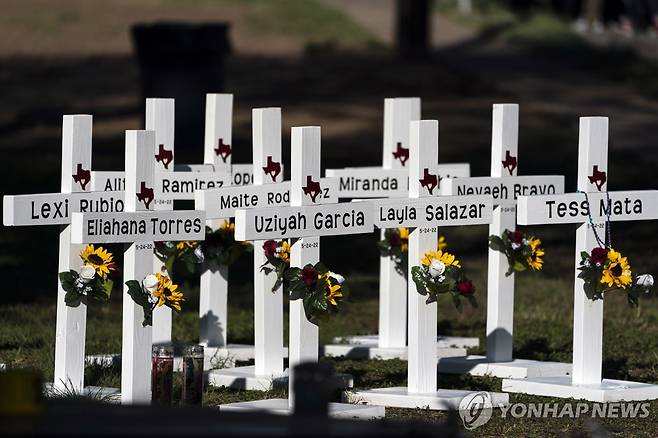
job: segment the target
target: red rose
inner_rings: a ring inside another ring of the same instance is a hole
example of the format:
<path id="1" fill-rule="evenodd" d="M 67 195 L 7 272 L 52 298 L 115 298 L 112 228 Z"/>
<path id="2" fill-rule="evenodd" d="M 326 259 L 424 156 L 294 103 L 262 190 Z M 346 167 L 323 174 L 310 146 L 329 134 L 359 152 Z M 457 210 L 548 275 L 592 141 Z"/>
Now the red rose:
<path id="1" fill-rule="evenodd" d="M 509 240 L 513 243 L 520 244 L 522 244 L 523 238 L 524 236 L 522 231 L 517 229 L 513 232 L 508 232 L 508 236 Z"/>
<path id="2" fill-rule="evenodd" d="M 389 239 L 389 242 L 392 247 L 397 247 L 401 246 L 401 239 L 399 235 L 397 234 L 392 234 Z"/>
<path id="3" fill-rule="evenodd" d="M 302 279 L 305 285 L 309 286 L 314 285 L 318 278 L 318 274 L 316 270 L 312 268 L 304 268 L 302 271 Z"/>
<path id="4" fill-rule="evenodd" d="M 272 240 L 267 240 L 263 245 L 263 249 L 266 256 L 267 257 L 273 257 L 276 253 L 277 247 L 278 249 L 278 244 L 276 241 Z"/>
<path id="5" fill-rule="evenodd" d="M 460 294 L 464 296 L 470 296 L 474 294 L 475 292 L 475 288 L 471 280 L 464 280 L 462 281 L 461 281 L 457 284 L 457 288 Z"/>
<path id="6" fill-rule="evenodd" d="M 594 248 L 591 252 L 591 256 L 592 260 L 595 264 L 604 264 L 607 258 L 608 252 L 609 251 L 605 248 L 597 247 L 598 248 Z"/>

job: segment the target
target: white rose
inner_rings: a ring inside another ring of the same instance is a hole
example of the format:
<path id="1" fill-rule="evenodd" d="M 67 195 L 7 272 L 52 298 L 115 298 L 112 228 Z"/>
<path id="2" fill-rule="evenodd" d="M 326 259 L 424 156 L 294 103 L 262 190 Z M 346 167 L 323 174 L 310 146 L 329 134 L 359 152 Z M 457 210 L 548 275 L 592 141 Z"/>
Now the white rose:
<path id="1" fill-rule="evenodd" d="M 445 272 L 445 268 L 446 268 L 444 263 L 438 260 L 432 260 L 432 261 L 429 267 L 429 272 L 432 277 L 435 278 L 441 275 Z"/>
<path id="2" fill-rule="evenodd" d="M 332 277 L 337 280 L 339 284 L 342 284 L 344 282 L 345 278 L 341 275 L 330 271 L 329 274 L 330 277 Z"/>
<path id="3" fill-rule="evenodd" d="M 516 250 L 520 248 L 521 246 L 520 244 L 516 243 L 512 243 L 511 246 L 513 250 Z"/>
<path id="4" fill-rule="evenodd" d="M 143 287 L 149 292 L 152 293 L 156 290 L 158 285 L 158 281 L 157 277 L 153 274 L 149 274 L 149 275 L 145 277 L 142 283 Z"/>
<path id="5" fill-rule="evenodd" d="M 641 287 L 646 288 L 651 288 L 654 284 L 654 280 L 652 275 L 650 274 L 642 274 L 637 277 L 636 284 Z"/>
<path id="6" fill-rule="evenodd" d="M 88 283 L 93 280 L 96 274 L 96 270 L 91 266 L 87 265 L 85 265 L 80 269 L 79 276 L 79 277 L 82 283 Z"/>

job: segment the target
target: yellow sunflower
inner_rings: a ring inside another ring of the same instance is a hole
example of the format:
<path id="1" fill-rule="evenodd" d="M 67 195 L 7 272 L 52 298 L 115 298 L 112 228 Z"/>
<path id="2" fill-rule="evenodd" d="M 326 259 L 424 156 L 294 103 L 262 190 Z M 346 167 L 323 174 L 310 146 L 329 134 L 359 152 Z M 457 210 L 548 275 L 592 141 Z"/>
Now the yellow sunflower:
<path id="1" fill-rule="evenodd" d="M 527 258 L 527 262 L 531 269 L 536 270 L 541 270 L 543 266 L 543 261 L 541 257 L 545 254 L 543 247 L 541 247 L 541 240 L 537 238 L 530 238 L 528 242 L 533 253 Z"/>
<path id="2" fill-rule="evenodd" d="M 156 276 L 158 280 L 158 284 L 157 288 L 152 295 L 158 299 L 157 306 L 167 305 L 180 313 L 181 309 L 180 303 L 185 300 L 184 299 L 182 292 L 178 291 L 178 285 L 174 284 L 168 276 L 156 272 Z"/>
<path id="3" fill-rule="evenodd" d="M 116 265 L 113 261 L 113 255 L 102 247 L 94 248 L 94 244 L 88 245 L 81 251 L 80 256 L 84 265 L 92 266 L 101 278 L 105 279 L 110 272 L 116 271 Z"/>
<path id="4" fill-rule="evenodd" d="M 608 260 L 603 271 L 601 282 L 609 287 L 619 287 L 623 289 L 632 283 L 632 273 L 630 264 L 628 262 L 627 257 L 622 257 L 621 253 L 617 252 L 611 248 L 608 252 Z"/>
<path id="5" fill-rule="evenodd" d="M 229 232 L 233 233 L 235 229 L 235 224 L 230 222 L 229 220 L 225 220 L 220 229 L 225 232 Z"/>
<path id="6" fill-rule="evenodd" d="M 195 246 L 199 243 L 196 241 L 187 240 L 185 241 L 181 241 L 176 244 L 176 249 L 179 251 L 183 251 L 187 249 L 197 247 Z"/>
<path id="7" fill-rule="evenodd" d="M 327 286 L 325 290 L 325 298 L 328 302 L 334 306 L 337 306 L 338 302 L 343 298 L 341 285 L 339 284 L 332 285 L 327 273 L 325 281 Z M 319 277 L 322 278 L 322 276 Z"/>
<path id="8" fill-rule="evenodd" d="M 407 228 L 398 228 L 399 235 L 400 239 L 400 248 L 402 252 L 406 252 L 408 249 L 409 229 Z"/>
<path id="9" fill-rule="evenodd" d="M 290 253 L 291 247 L 288 241 L 284 240 L 281 245 L 281 250 L 279 254 L 278 255 L 281 260 L 285 262 L 289 262 L 290 258 Z"/>
<path id="10" fill-rule="evenodd" d="M 453 266 L 460 267 L 460 263 L 455 256 L 447 252 L 440 250 L 437 251 L 429 251 L 422 257 L 421 261 L 422 265 L 427 266 L 431 265 L 432 260 L 436 260 L 441 261 L 444 265 L 449 266 Z"/>
<path id="11" fill-rule="evenodd" d="M 445 237 L 442 235 L 440 235 L 437 242 L 437 249 L 443 251 L 448 246 Z"/>

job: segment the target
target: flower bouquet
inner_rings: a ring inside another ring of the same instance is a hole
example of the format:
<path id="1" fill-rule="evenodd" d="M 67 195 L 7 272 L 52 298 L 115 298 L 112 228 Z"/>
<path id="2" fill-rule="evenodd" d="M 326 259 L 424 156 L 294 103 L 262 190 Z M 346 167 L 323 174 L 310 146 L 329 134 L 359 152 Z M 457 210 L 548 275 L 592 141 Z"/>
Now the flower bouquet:
<path id="1" fill-rule="evenodd" d="M 458 310 L 462 310 L 462 298 L 466 299 L 472 307 L 477 307 L 477 302 L 474 296 L 475 288 L 471 280 L 466 277 L 458 260 L 452 254 L 440 250 L 436 251 L 429 251 L 422 257 L 420 266 L 412 266 L 411 271 L 412 279 L 416 286 L 418 293 L 427 297 L 426 305 L 437 301 L 440 294 L 448 293 L 452 296 L 453 302 Z"/>
<path id="2" fill-rule="evenodd" d="M 408 241 L 410 232 L 408 228 L 395 228 L 391 229 L 386 229 L 384 233 L 384 238 L 377 243 L 381 256 L 389 257 L 394 261 L 396 272 L 406 278 L 408 266 Z M 441 251 L 447 247 L 444 236 L 439 236 L 437 244 Z"/>
<path id="3" fill-rule="evenodd" d="M 505 230 L 501 236 L 491 235 L 489 238 L 489 247 L 494 250 L 503 253 L 507 258 L 509 266 L 506 276 L 509 276 L 515 272 L 521 272 L 529 269 L 536 271 L 541 270 L 543 266 L 543 262 L 542 258 L 545 253 L 540 239 L 530 236 L 526 236 L 522 231 L 517 229 L 516 231 Z"/>
<path id="4" fill-rule="evenodd" d="M 338 274 L 331 272 L 320 262 L 314 265 L 308 264 L 303 268 L 288 268 L 285 272 L 285 279 L 289 287 L 291 300 L 302 299 L 305 313 L 309 321 L 317 325 L 319 321 L 337 312 L 343 299 L 347 294 L 347 289 L 344 285 L 344 277 Z"/>
<path id="5" fill-rule="evenodd" d="M 604 293 L 619 290 L 626 290 L 629 304 L 637 306 L 639 302 L 639 296 L 650 292 L 654 282 L 652 275 L 646 274 L 634 276 L 627 258 L 620 253 L 611 248 L 596 247 L 589 253 L 582 251 L 578 277 L 584 281 L 584 289 L 587 296 L 593 300 L 602 299 Z"/>
<path id="6" fill-rule="evenodd" d="M 263 247 L 264 253 L 268 261 L 259 268 L 267 274 L 275 271 L 277 278 L 272 290 L 272 292 L 276 291 L 283 283 L 286 271 L 290 268 L 290 256 L 291 246 L 288 240 L 281 241 L 269 240 L 263 243 Z"/>
<path id="7" fill-rule="evenodd" d="M 94 245 L 87 245 L 80 253 L 83 264 L 79 272 L 74 270 L 59 272 L 59 280 L 64 291 L 66 291 L 65 298 L 65 305 L 72 307 L 77 307 L 82 303 L 87 304 L 88 300 L 105 301 L 109 300 L 113 286 L 113 282 L 108 276 L 118 270 L 113 259 L 113 255 L 102 247 L 95 248 Z"/>
<path id="8" fill-rule="evenodd" d="M 158 272 L 146 276 L 141 283 L 136 280 L 130 280 L 125 283 L 128 288 L 128 293 L 136 304 L 143 308 L 144 318 L 142 325 L 143 327 L 152 325 L 152 313 L 155 308 L 164 305 L 180 313 L 181 309 L 181 303 L 184 299 L 183 293 L 178 289 L 178 285 L 174 284 L 168 276 Z"/>

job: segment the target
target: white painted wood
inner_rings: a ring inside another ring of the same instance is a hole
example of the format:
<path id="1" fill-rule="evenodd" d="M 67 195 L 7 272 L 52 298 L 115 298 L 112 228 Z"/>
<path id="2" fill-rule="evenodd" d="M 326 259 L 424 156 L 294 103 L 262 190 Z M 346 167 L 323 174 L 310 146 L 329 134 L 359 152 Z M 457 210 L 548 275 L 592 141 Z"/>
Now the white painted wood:
<path id="1" fill-rule="evenodd" d="M 378 359 L 385 360 L 394 359 L 407 360 L 407 349 L 406 345 L 402 347 L 390 347 L 382 348 L 378 346 L 377 338 L 373 344 L 332 344 L 323 346 L 323 355 L 330 357 L 346 357 L 350 359 Z M 437 347 L 435 357 L 439 359 L 451 357 L 466 356 L 466 348 L 456 347 L 450 343 L 437 343 Z M 470 338 L 465 338 L 466 342 L 470 342 Z"/>
<path id="2" fill-rule="evenodd" d="M 77 243 L 87 242 L 104 243 L 119 243 L 138 242 L 196 240 L 203 240 L 205 236 L 203 224 L 205 220 L 205 212 L 195 210 L 184 210 L 160 212 L 142 211 L 131 213 L 126 203 L 126 211 L 117 213 L 72 213 L 71 225 L 72 229 L 72 242 Z M 126 197 L 132 197 L 131 192 L 126 192 Z"/>
<path id="3" fill-rule="evenodd" d="M 366 201 L 358 204 L 367 204 L 373 206 L 374 221 L 376 226 L 380 228 L 407 227 L 419 226 L 423 227 L 471 225 L 487 223 L 491 222 L 491 209 L 493 205 L 491 196 L 484 195 L 476 196 L 426 196 L 421 199 L 416 198 L 408 199 L 393 198 L 389 199 Z"/>
<path id="4" fill-rule="evenodd" d="M 232 126 L 233 94 L 207 94 L 206 99 L 206 110 L 204 148 L 204 163 L 214 165 L 217 172 L 231 172 L 232 148 Z"/>
<path id="5" fill-rule="evenodd" d="M 380 388 L 368 390 L 361 390 L 346 392 L 344 398 L 348 401 L 354 403 L 365 403 L 366 405 L 404 408 L 413 409 L 418 408 L 422 409 L 441 410 L 445 410 L 449 411 L 459 409 L 460 403 L 464 397 L 475 395 L 474 391 L 462 390 L 436 389 L 429 393 L 416 393 L 405 387 L 396 387 L 394 388 Z M 509 398 L 508 394 L 496 393 L 488 393 L 491 398 L 493 406 L 497 407 L 509 404 Z"/>
<path id="6" fill-rule="evenodd" d="M 441 184 L 441 194 L 457 196 L 482 195 L 492 195 L 495 205 L 515 206 L 519 196 L 549 195 L 564 192 L 564 176 L 554 175 L 510 176 L 488 177 L 466 177 L 442 179 Z"/>
<path id="7" fill-rule="evenodd" d="M 508 261 L 504 254 L 489 248 L 488 252 L 487 339 L 487 359 L 493 362 L 511 361 L 513 356 L 514 283 L 514 275 L 506 276 L 508 268 Z M 499 104 L 493 106 L 491 173 L 492 177 L 499 178 L 507 173 L 511 177 L 516 176 L 518 171 L 518 148 L 519 108 L 517 104 Z M 489 235 L 500 236 L 506 230 L 516 230 L 516 205 L 504 206 L 500 205 L 494 210 L 492 222 L 489 227 Z M 556 186 L 561 183 L 561 187 L 548 186 L 555 190 L 564 191 L 564 179 L 559 177 Z M 518 197 L 515 187 L 513 199 Z"/>
<path id="8" fill-rule="evenodd" d="M 608 403 L 613 402 L 651 400 L 658 399 L 658 385 L 609 379 L 604 379 L 598 382 L 589 384 L 577 384 L 568 376 L 554 376 L 520 380 L 510 379 L 504 379 L 502 383 L 502 390 L 508 392 L 532 394 L 551 397 L 569 398 L 579 400 L 586 400 L 601 403 Z"/>
<path id="9" fill-rule="evenodd" d="M 437 347 L 436 331 L 437 327 L 437 303 L 425 304 L 426 298 L 417 292 L 415 283 L 408 281 L 408 390 L 412 393 L 434 393 L 437 389 L 437 372 L 435 351 Z M 422 186 L 420 181 L 428 173 L 436 175 L 435 170 L 427 163 L 438 163 L 438 154 L 439 130 L 438 121 L 425 120 L 410 122 L 410 139 L 409 198 L 416 198 L 432 196 L 427 186 Z M 411 232 L 409 238 L 409 256 L 408 278 L 411 278 L 411 268 L 419 263 L 425 252 L 436 250 L 438 227 L 426 228 L 418 227 Z"/>
<path id="10" fill-rule="evenodd" d="M 195 208 L 204 210 L 209 219 L 228 217 L 234 217 L 237 209 L 290 206 L 290 181 L 285 181 L 269 184 L 234 187 L 227 187 L 219 189 L 199 190 L 195 191 Z M 321 178 L 320 183 L 323 192 L 318 197 L 324 203 L 338 203 L 338 178 Z"/>
<path id="11" fill-rule="evenodd" d="M 155 181 L 155 190 L 156 196 L 167 201 L 171 204 L 171 200 L 192 200 L 195 196 L 195 191 L 225 187 L 229 185 L 231 181 L 231 173 L 205 172 L 179 172 L 157 171 Z"/>
<path id="12" fill-rule="evenodd" d="M 123 211 L 123 192 L 86 192 L 33 194 L 25 195 L 3 195 L 3 225 L 8 226 L 61 225 L 71 223 L 71 212 L 102 213 Z"/>
<path id="13" fill-rule="evenodd" d="M 315 203 L 310 194 L 304 192 L 304 187 L 308 186 L 308 181 L 320 181 L 321 139 L 321 127 L 293 127 L 291 133 L 291 206 L 309 206 Z M 291 300 L 289 307 L 289 367 L 290 371 L 289 388 L 289 407 L 294 406 L 294 368 L 302 362 L 317 362 L 319 351 L 319 332 L 318 327 L 307 319 L 301 300 Z M 314 264 L 318 262 L 320 257 L 320 238 L 310 236 L 296 241 L 291 248 L 291 259 L 290 266 L 302 268 L 307 264 Z"/>
<path id="14" fill-rule="evenodd" d="M 254 327 L 255 364 L 254 371 L 257 375 L 280 375 L 283 371 L 283 288 L 279 287 L 274 293 L 272 289 L 276 281 L 276 273 L 265 274 L 260 268 L 267 260 L 262 249 L 264 240 L 253 241 L 254 247 Z M 253 183 L 258 186 L 271 185 L 283 180 L 281 141 L 281 108 L 264 108 L 252 110 L 253 154 Z"/>
<path id="15" fill-rule="evenodd" d="M 404 160 L 405 153 L 408 159 L 409 145 L 409 122 L 421 119 L 421 100 L 417 97 L 410 97 L 408 98 L 386 98 L 384 104 L 384 128 L 383 167 L 386 169 L 398 169 L 407 168 L 408 160 Z M 399 156 L 398 151 L 398 143 L 402 154 L 402 159 L 395 157 L 394 153 Z"/>
<path id="16" fill-rule="evenodd" d="M 173 174 L 175 162 L 175 99 L 155 98 L 146 98 L 145 130 L 155 131 L 155 140 L 153 152 L 155 163 L 154 171 L 164 178 L 162 184 L 154 178 L 155 199 L 154 204 L 154 210 L 166 211 L 173 210 L 173 198 L 166 198 L 161 195 L 165 193 L 169 194 L 169 190 L 164 190 L 164 187 L 169 188 L 171 183 L 168 176 Z M 172 344 L 172 312 L 170 308 L 163 306 L 153 311 L 153 344 Z M 153 253 L 153 272 L 161 272 L 166 273 L 166 269 L 159 258 Z"/>
<path id="17" fill-rule="evenodd" d="M 65 305 L 65 292 L 58 281 L 55 351 L 55 364 L 54 385 L 56 389 L 62 390 L 67 388 L 76 392 L 82 392 L 84 385 L 84 366 L 86 323 L 86 304 L 80 304 L 76 309 Z M 61 191 L 67 193 L 89 190 L 89 184 L 84 178 L 84 171 L 91 171 L 92 143 L 92 127 L 93 119 L 91 115 L 67 115 L 63 117 L 62 146 Z M 84 245 L 71 244 L 71 225 L 65 225 L 60 228 L 58 272 L 79 269 L 82 264 L 79 254 Z"/>
<path id="18" fill-rule="evenodd" d="M 325 173 L 327 177 L 339 177 L 339 196 L 342 198 L 369 198 L 392 197 L 406 197 L 408 192 L 408 171 L 405 169 L 400 169 L 390 170 L 378 168 L 366 169 L 357 168 L 351 169 L 348 168 L 344 169 L 327 169 Z"/>
<path id="19" fill-rule="evenodd" d="M 486 356 L 472 355 L 458 357 L 445 357 L 439 359 L 439 372 L 453 374 L 468 374 L 476 376 L 488 376 L 500 378 L 506 378 L 521 379 L 551 376 L 564 376 L 571 375 L 572 371 L 572 366 L 568 363 L 550 362 L 520 359 L 513 359 L 509 361 L 493 361 Z"/>
<path id="20" fill-rule="evenodd" d="M 317 205 L 310 205 L 301 207 L 279 208 L 272 208 L 237 210 L 235 215 L 236 231 L 236 239 L 241 241 L 259 239 L 269 239 L 320 236 L 366 233 L 373 231 L 373 207 L 369 202 L 352 203 Z M 316 202 L 320 202 L 319 196 Z"/>
<path id="21" fill-rule="evenodd" d="M 136 304 L 128 294 L 128 289 L 125 282 L 129 280 L 140 281 L 153 271 L 153 242 L 146 243 L 134 243 L 127 245 L 124 253 L 124 293 L 123 298 L 121 400 L 123 404 L 140 403 L 149 403 L 151 398 L 151 364 L 152 326 L 142 327 L 143 315 L 143 308 Z M 125 157 L 126 189 L 125 196 L 126 212 L 133 212 L 153 210 L 155 204 L 138 200 L 136 194 L 143 183 L 148 187 L 153 187 L 155 165 L 151 157 L 155 142 L 155 133 L 151 131 L 126 131 L 126 150 Z"/>
<path id="22" fill-rule="evenodd" d="M 574 272 L 574 319 L 573 342 L 573 384 L 597 384 L 601 383 L 603 328 L 603 300 L 590 300 L 584 292 L 584 281 L 577 277 L 578 271 Z M 585 192 L 603 191 L 607 190 L 607 180 L 600 188 L 590 183 L 589 177 L 592 173 L 593 166 L 598 166 L 599 171 L 608 173 L 608 119 L 604 117 L 584 117 L 580 119 L 579 142 L 578 173 L 577 185 L 578 190 Z M 576 235 L 575 266 L 579 265 L 580 253 L 584 251 L 588 252 L 598 244 L 590 224 L 586 223 L 579 226 Z M 601 237 L 605 236 L 605 222 L 593 223 Z"/>
<path id="23" fill-rule="evenodd" d="M 228 270 L 225 266 L 215 270 L 206 270 L 201 274 L 200 285 L 200 306 L 199 310 L 200 324 L 200 343 L 205 346 L 222 348 L 227 345 L 228 319 Z M 206 94 L 206 106 L 204 144 L 204 163 L 213 164 L 215 172 L 231 173 L 232 151 L 232 118 L 233 94 Z M 215 220 L 209 220 L 205 224 L 214 229 L 220 227 L 223 222 L 222 217 Z"/>

